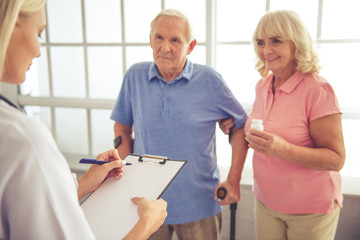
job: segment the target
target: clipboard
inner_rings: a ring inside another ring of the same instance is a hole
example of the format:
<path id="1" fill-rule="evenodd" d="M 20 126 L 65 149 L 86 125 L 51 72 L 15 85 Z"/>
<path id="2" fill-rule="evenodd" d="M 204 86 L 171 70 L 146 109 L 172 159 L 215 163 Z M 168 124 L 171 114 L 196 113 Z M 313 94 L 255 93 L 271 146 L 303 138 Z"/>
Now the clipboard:
<path id="1" fill-rule="evenodd" d="M 131 198 L 136 196 L 145 197 L 152 200 L 160 198 L 163 193 L 171 183 L 187 162 L 186 160 L 172 160 L 165 157 L 150 155 L 138 155 L 130 154 L 125 158 L 126 162 L 132 163 L 132 165 L 123 167 L 123 176 L 118 180 L 111 178 L 106 179 L 99 188 L 88 197 L 81 205 L 81 207 L 96 238 L 97 239 L 121 239 L 132 229 L 139 219 L 137 213 L 137 206 L 131 202 Z"/>

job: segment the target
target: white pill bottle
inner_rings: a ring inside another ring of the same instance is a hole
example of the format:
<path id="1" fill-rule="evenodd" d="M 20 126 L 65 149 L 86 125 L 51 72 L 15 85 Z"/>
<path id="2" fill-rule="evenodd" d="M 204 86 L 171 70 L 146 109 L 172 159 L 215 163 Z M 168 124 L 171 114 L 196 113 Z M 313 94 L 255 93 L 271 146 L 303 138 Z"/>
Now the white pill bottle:
<path id="1" fill-rule="evenodd" d="M 262 120 L 260 119 L 252 119 L 252 121 L 250 127 L 251 128 L 256 129 L 260 131 L 263 131 L 264 129 L 262 122 Z"/>

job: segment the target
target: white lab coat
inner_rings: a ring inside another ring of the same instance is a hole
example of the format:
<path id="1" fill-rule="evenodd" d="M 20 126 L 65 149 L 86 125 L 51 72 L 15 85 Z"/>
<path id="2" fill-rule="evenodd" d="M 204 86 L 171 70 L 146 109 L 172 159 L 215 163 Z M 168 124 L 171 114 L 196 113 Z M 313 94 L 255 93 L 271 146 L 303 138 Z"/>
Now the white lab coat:
<path id="1" fill-rule="evenodd" d="M 79 205 L 76 186 L 71 174 L 68 164 L 58 149 L 50 131 L 40 121 L 31 118 L 0 100 L 0 208 L 1 212 L 0 227 L 0 239 L 94 239 L 94 236 Z"/>

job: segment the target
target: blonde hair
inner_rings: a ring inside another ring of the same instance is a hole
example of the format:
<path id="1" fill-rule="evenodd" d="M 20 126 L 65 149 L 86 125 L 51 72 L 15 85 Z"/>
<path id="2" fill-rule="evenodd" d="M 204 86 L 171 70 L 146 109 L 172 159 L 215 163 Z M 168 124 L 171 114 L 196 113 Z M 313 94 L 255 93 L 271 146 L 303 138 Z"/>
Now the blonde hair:
<path id="1" fill-rule="evenodd" d="M 150 25 L 151 26 L 150 35 L 153 35 L 156 23 L 161 16 L 165 16 L 174 17 L 185 20 L 186 28 L 186 34 L 188 42 L 190 42 L 195 39 L 194 38 L 191 26 L 187 17 L 181 12 L 177 10 L 173 9 L 163 9 L 152 21 Z"/>
<path id="2" fill-rule="evenodd" d="M 19 16 L 26 16 L 38 11 L 46 4 L 46 0 L 0 0 L 0 80 L 1 80 L 4 69 L 6 55 L 9 42 L 15 26 Z"/>
<path id="3" fill-rule="evenodd" d="M 271 37 L 280 37 L 286 40 L 291 40 L 295 47 L 295 56 L 296 70 L 304 74 L 308 74 L 316 72 L 319 72 L 320 68 L 317 47 L 308 30 L 300 18 L 295 12 L 288 10 L 279 10 L 277 11 L 267 12 L 260 20 L 257 26 L 252 39 L 255 50 L 257 53 L 257 47 L 256 40 L 261 39 L 264 34 Z M 270 71 L 262 62 L 257 55 L 257 62 L 255 67 L 262 76 L 267 76 Z"/>

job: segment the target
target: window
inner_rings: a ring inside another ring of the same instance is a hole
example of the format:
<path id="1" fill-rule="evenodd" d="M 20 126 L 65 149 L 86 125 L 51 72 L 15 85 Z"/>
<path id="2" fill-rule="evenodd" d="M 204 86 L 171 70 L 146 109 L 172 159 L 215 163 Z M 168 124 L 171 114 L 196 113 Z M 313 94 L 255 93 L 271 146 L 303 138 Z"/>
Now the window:
<path id="1" fill-rule="evenodd" d="M 313 35 L 319 45 L 323 68 L 321 73 L 334 87 L 343 111 L 343 125 L 347 154 L 346 164 L 341 172 L 343 176 L 360 177 L 360 151 L 357 145 L 357 138 L 360 133 L 360 96 L 356 87 L 360 77 L 357 73 L 357 56 L 360 56 L 360 30 L 351 26 L 360 21 L 360 16 L 357 11 L 360 5 L 357 0 L 310 0 L 298 1 L 276 0 L 255 0 L 251 1 L 239 0 L 186 0 L 182 1 L 170 0 L 109 0 L 105 1 L 87 0 L 48 0 L 47 9 L 48 27 L 41 46 L 42 57 L 38 59 L 27 76 L 28 80 L 21 87 L 20 103 L 25 105 L 29 114 L 39 117 L 50 128 L 62 151 L 70 162 L 84 156 L 93 156 L 112 147 L 113 131 L 113 123 L 109 118 L 111 110 L 120 88 L 123 76 L 129 66 L 136 62 L 152 60 L 152 51 L 148 44 L 151 19 L 163 8 L 176 8 L 184 12 L 190 19 L 198 44 L 189 59 L 198 63 L 211 65 L 221 73 L 234 94 L 249 112 L 255 96 L 255 85 L 260 76 L 254 69 L 254 52 L 250 41 L 257 22 L 266 11 L 286 8 L 298 12 Z M 230 147 L 225 136 L 218 130 L 218 160 L 220 166 L 230 166 Z M 245 167 L 251 168 L 251 154 L 250 150 Z"/>

